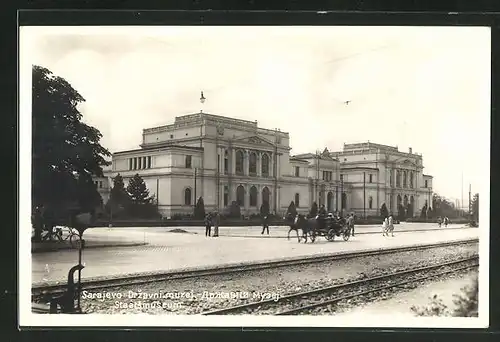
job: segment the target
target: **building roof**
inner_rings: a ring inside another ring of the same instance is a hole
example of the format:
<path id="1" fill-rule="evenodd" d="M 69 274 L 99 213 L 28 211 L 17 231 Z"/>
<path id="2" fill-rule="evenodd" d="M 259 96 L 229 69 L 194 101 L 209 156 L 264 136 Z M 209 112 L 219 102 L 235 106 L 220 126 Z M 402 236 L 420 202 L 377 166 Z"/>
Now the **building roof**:
<path id="1" fill-rule="evenodd" d="M 290 157 L 289 159 L 290 161 L 294 161 L 306 163 L 310 163 L 307 160 L 298 158 L 296 157 Z"/>
<path id="2" fill-rule="evenodd" d="M 205 149 L 202 147 L 197 147 L 180 145 L 168 144 L 161 144 L 163 145 L 149 146 L 148 146 L 138 149 L 129 150 L 121 151 L 113 153 L 113 155 L 117 155 L 130 153 L 135 152 L 144 152 L 154 150 L 165 149 L 169 149 L 173 148 L 176 149 L 180 149 L 196 151 L 202 151 Z"/>
<path id="3" fill-rule="evenodd" d="M 341 170 L 373 170 L 378 171 L 379 169 L 380 168 L 366 167 L 341 167 Z"/>
<path id="4" fill-rule="evenodd" d="M 433 176 L 424 174 L 422 175 L 425 177 L 433 178 Z"/>

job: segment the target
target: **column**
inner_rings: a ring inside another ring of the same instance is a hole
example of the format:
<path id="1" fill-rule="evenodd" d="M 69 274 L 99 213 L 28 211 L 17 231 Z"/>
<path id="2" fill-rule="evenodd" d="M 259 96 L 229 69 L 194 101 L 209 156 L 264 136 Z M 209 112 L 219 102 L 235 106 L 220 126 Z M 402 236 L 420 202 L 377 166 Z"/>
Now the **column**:
<path id="1" fill-rule="evenodd" d="M 229 152 L 229 172 L 232 176 L 233 175 L 235 174 L 236 160 L 236 151 L 234 148 L 230 148 L 232 149 Z"/>
<path id="2" fill-rule="evenodd" d="M 262 204 L 262 188 L 264 188 L 260 185 L 256 185 L 257 191 L 257 208 L 259 211 Z"/>
<path id="3" fill-rule="evenodd" d="M 249 213 L 248 212 L 250 205 L 250 197 L 249 186 L 250 185 L 246 184 L 244 186 L 245 191 L 244 200 L 245 201 L 244 205 L 245 213 Z"/>
<path id="4" fill-rule="evenodd" d="M 269 158 L 269 177 L 273 177 L 274 173 L 274 153 L 270 153 L 268 154 Z"/>
<path id="5" fill-rule="evenodd" d="M 259 150 L 257 153 L 257 177 L 261 177 L 262 175 L 262 162 L 261 164 L 262 158 L 262 154 Z"/>
<path id="6" fill-rule="evenodd" d="M 244 159 L 243 166 L 244 170 L 243 174 L 246 176 L 250 175 L 249 174 L 249 152 L 246 148 L 244 151 Z"/>

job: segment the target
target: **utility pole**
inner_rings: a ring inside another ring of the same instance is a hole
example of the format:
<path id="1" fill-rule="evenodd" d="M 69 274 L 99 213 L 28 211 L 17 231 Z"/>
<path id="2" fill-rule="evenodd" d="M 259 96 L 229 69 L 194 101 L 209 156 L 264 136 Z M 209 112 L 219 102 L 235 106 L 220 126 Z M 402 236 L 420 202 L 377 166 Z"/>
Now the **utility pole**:
<path id="1" fill-rule="evenodd" d="M 197 198 L 197 168 L 195 168 L 194 171 L 194 197 L 193 210 L 197 209 L 196 208 Z"/>
<path id="2" fill-rule="evenodd" d="M 275 216 L 277 213 L 278 203 L 278 145 L 279 141 L 278 132 L 277 128 L 275 128 L 275 136 L 274 157 L 274 162 L 273 173 L 275 186 L 274 187 L 274 202 L 273 200 L 274 206 L 274 212 Z"/>
<path id="3" fill-rule="evenodd" d="M 343 211 L 345 203 L 344 202 L 344 197 L 343 180 L 343 176 L 341 173 L 340 177 L 341 187 L 341 217 L 343 217 Z"/>
<path id="4" fill-rule="evenodd" d="M 471 185 L 469 182 L 469 220 L 472 220 L 472 213 L 471 198 Z"/>

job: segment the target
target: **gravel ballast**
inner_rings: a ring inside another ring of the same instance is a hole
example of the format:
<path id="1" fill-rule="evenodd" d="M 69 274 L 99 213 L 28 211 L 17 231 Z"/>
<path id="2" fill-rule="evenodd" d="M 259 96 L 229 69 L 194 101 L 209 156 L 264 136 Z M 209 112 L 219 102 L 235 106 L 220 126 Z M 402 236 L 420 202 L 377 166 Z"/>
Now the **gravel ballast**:
<path id="1" fill-rule="evenodd" d="M 463 245 L 444 247 L 349 259 L 345 260 L 323 261 L 317 264 L 309 264 L 215 276 L 207 276 L 196 278 L 172 280 L 168 282 L 156 282 L 144 285 L 130 285 L 83 293 L 81 302 L 82 310 L 87 313 L 114 314 L 144 313 L 153 314 L 201 314 L 202 312 L 264 299 L 274 298 L 278 301 L 280 296 L 301 292 L 335 284 L 422 266 L 460 259 L 478 254 L 478 243 L 469 243 Z"/>

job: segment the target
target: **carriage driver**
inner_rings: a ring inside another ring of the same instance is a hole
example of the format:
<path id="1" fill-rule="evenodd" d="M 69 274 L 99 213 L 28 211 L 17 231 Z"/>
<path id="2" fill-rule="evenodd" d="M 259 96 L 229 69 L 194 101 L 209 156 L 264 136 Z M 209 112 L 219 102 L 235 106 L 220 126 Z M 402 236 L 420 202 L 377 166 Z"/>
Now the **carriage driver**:
<path id="1" fill-rule="evenodd" d="M 324 227 L 325 220 L 326 218 L 327 212 L 325 208 L 324 204 L 322 204 L 318 212 L 318 220 L 319 226 L 322 230 Z"/>

